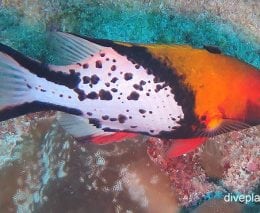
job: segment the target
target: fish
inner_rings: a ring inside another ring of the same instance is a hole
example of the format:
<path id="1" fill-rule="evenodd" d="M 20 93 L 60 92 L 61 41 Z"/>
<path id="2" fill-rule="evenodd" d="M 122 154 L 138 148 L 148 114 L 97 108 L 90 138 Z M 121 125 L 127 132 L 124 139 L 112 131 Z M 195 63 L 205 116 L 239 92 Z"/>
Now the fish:
<path id="1" fill-rule="evenodd" d="M 244 129 L 260 124 L 260 73 L 258 69 L 233 57 L 223 54 L 217 47 L 211 46 L 196 48 L 186 45 L 162 44 L 139 44 L 92 38 L 71 33 L 54 32 L 50 43 L 54 52 L 63 63 L 57 65 L 44 63 L 25 56 L 17 51 L 3 44 L 0 44 L 0 121 L 2 121 L 32 112 L 52 110 L 59 111 L 57 118 L 60 125 L 78 141 L 88 141 L 98 144 L 105 144 L 143 135 L 162 139 L 171 143 L 168 153 L 169 158 L 176 157 L 193 150 L 211 137 L 228 132 Z"/>

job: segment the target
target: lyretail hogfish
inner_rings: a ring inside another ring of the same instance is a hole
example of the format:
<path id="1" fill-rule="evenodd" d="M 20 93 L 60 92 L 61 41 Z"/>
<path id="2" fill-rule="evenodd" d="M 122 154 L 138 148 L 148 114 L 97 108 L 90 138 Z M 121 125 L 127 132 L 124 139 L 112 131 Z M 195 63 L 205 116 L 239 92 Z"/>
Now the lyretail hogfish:
<path id="1" fill-rule="evenodd" d="M 61 66 L 53 65 L 47 65 L 27 57 L 5 45 L 0 44 L 0 117 L 1 121 L 31 112 L 46 110 L 56 110 L 61 112 L 58 117 L 60 124 L 78 140 L 86 140 L 98 143 L 107 143 L 134 136 L 139 133 L 168 140 L 174 139 L 169 157 L 177 156 L 189 151 L 206 140 L 205 138 L 231 131 L 241 129 L 260 124 L 260 72 L 255 68 L 234 58 L 224 55 L 215 47 L 207 46 L 203 49 L 195 49 L 189 46 L 171 45 L 149 45 L 125 43 L 89 38 L 66 33 L 57 32 L 53 38 L 57 53 L 65 64 Z"/>

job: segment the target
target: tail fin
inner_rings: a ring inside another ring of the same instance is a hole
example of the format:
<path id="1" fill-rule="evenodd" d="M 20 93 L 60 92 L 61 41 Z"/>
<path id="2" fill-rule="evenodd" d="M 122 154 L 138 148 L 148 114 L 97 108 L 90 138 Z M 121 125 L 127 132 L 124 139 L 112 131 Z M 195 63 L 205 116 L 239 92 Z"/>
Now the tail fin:
<path id="1" fill-rule="evenodd" d="M 28 78 L 27 74 L 31 74 L 27 70 L 20 65 L 16 60 L 9 55 L 1 51 L 3 48 L 7 47 L 3 45 L 0 45 L 0 101 L 0 121 L 8 119 L 8 117 L 13 117 L 7 112 L 12 108 L 20 105 L 27 102 L 32 102 L 33 98 L 30 94 L 30 86 L 28 82 L 29 78 Z"/>
<path id="2" fill-rule="evenodd" d="M 63 85 L 59 82 L 53 82 L 49 79 L 58 79 L 63 81 L 63 79 L 57 77 L 64 75 L 49 70 L 48 67 L 39 62 L 38 62 L 27 57 L 7 46 L 0 44 L 0 121 L 6 120 L 12 118 L 31 112 L 47 110 L 58 110 L 75 114 L 81 114 L 77 110 L 68 108 L 71 106 L 61 106 L 62 102 L 64 105 L 64 100 L 59 99 L 59 94 L 63 93 L 72 97 L 76 95 L 71 93 L 71 89 Z M 53 90 L 57 93 L 56 96 L 52 94 Z M 69 75 L 65 77 L 68 79 Z"/>

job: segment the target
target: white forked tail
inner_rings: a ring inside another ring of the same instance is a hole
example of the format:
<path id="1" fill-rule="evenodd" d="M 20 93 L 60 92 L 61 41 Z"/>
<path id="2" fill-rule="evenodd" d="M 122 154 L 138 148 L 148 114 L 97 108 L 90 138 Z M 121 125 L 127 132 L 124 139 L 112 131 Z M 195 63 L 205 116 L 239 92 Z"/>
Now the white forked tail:
<path id="1" fill-rule="evenodd" d="M 0 44 L 0 121 L 19 116 L 27 113 L 46 110 L 57 110 L 67 112 L 74 114 L 81 114 L 77 109 L 78 100 L 77 95 L 73 90 L 60 83 L 55 83 L 55 78 L 58 74 L 53 71 L 51 71 L 40 63 L 24 56 L 18 52 L 4 45 Z M 51 74 L 55 76 L 53 78 L 49 77 Z M 67 78 L 68 81 L 71 80 Z"/>
<path id="2" fill-rule="evenodd" d="M 30 72 L 24 68 L 19 65 L 13 58 L 4 53 L 0 52 L 0 110 L 5 109 L 3 108 L 11 107 L 22 104 L 22 103 L 27 102 L 32 102 L 33 98 L 30 93 L 30 87 L 27 81 L 34 76 L 30 76 Z"/>

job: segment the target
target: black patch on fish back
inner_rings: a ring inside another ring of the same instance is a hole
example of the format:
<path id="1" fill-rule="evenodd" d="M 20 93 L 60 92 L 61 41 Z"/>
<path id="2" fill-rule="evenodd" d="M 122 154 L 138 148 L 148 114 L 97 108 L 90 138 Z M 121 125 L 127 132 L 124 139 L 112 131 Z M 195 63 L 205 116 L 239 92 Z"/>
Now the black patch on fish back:
<path id="1" fill-rule="evenodd" d="M 119 44 L 109 40 L 98 39 L 94 39 L 82 36 L 81 37 L 97 44 L 107 47 L 111 47 L 122 56 L 127 56 L 128 60 L 132 61 L 148 70 L 150 75 L 151 74 L 155 76 L 154 81 L 159 82 L 165 82 L 172 88 L 171 91 L 174 95 L 175 100 L 182 108 L 184 114 L 184 118 L 179 122 L 180 127 L 171 131 L 164 131 L 160 132 L 159 137 L 172 138 L 186 138 L 194 136 L 194 131 L 191 127 L 195 125 L 199 126 L 199 121 L 194 112 L 195 101 L 195 97 L 193 92 L 191 89 L 184 85 L 183 80 L 176 73 L 173 68 L 168 66 L 167 60 L 170 60 L 165 57 L 165 61 L 154 58 L 152 54 L 148 52 L 148 48 L 132 44 L 131 46 L 127 45 L 127 46 Z M 215 52 L 219 52 L 216 49 Z"/>
<path id="2" fill-rule="evenodd" d="M 221 54 L 221 50 L 217 47 L 216 46 L 204 45 L 203 48 L 207 50 L 209 52 L 215 54 Z"/>
<path id="3" fill-rule="evenodd" d="M 1 44 L 0 45 L 0 51 L 10 56 L 16 61 L 23 67 L 27 69 L 32 73 L 36 75 L 41 78 L 45 78 L 47 80 L 60 85 L 63 85 L 71 89 L 77 87 L 80 81 L 79 73 L 74 72 L 70 72 L 70 74 L 65 73 L 61 71 L 58 72 L 50 70 L 48 66 L 45 64 L 34 60 L 27 57 L 15 50 L 5 45 Z"/>
<path id="4" fill-rule="evenodd" d="M 79 115 L 83 115 L 83 114 L 80 110 L 72 108 L 63 107 L 63 106 L 46 103 L 41 102 L 37 101 L 35 101 L 30 103 L 26 103 L 16 106 L 12 107 L 8 107 L 0 111 L 0 122 L 6 120 L 30 113 L 43 111 L 47 111 L 51 110 L 60 111 L 76 115 L 81 116 Z"/>

